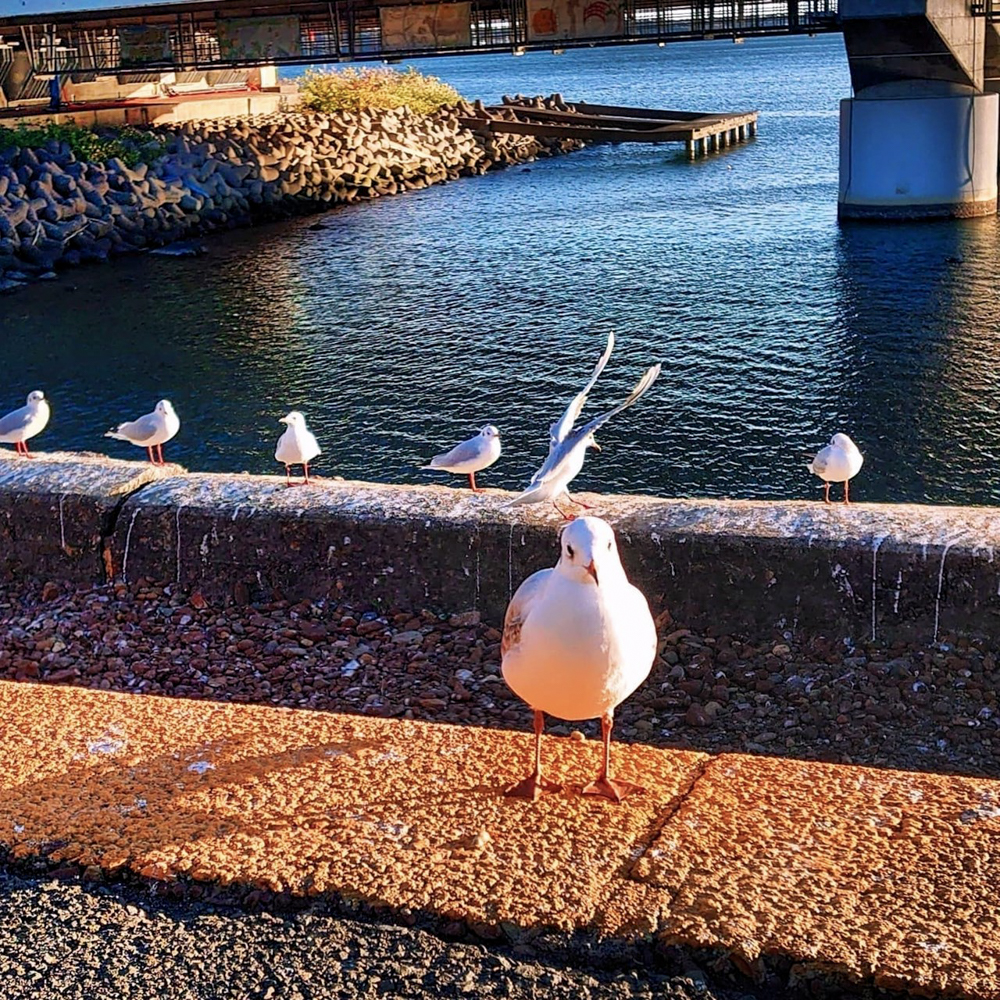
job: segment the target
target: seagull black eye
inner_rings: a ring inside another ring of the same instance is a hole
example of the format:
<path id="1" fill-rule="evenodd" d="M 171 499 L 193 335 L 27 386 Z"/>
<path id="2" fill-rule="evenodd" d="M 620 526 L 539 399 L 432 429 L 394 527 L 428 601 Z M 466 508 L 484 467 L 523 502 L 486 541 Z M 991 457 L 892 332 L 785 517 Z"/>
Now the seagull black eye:
<path id="1" fill-rule="evenodd" d="M 612 547 L 612 543 L 609 541 L 607 545 L 608 552 L 609 551 L 610 551 Z"/>
<path id="2" fill-rule="evenodd" d="M 567 553 L 571 560 L 572 559 L 574 555 L 574 551 L 572 547 L 573 546 L 567 545 Z"/>

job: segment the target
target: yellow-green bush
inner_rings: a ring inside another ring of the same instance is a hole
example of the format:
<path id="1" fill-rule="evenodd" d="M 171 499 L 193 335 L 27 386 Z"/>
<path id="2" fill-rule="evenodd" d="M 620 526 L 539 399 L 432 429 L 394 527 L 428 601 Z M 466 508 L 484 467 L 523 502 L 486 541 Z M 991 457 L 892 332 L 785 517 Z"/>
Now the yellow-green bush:
<path id="1" fill-rule="evenodd" d="M 462 96 L 449 85 L 434 77 L 423 75 L 410 66 L 405 72 L 379 67 L 325 72 L 308 70 L 299 81 L 302 104 L 306 108 L 327 113 L 338 111 L 358 111 L 372 109 L 390 110 L 406 105 L 416 113 L 429 114 L 444 105 L 456 103 Z"/>
<path id="2" fill-rule="evenodd" d="M 141 162 L 150 163 L 164 153 L 165 147 L 154 135 L 131 126 L 103 126 L 100 131 L 70 123 L 63 124 L 47 121 L 36 125 L 19 124 L 12 128 L 0 126 L 0 151 L 13 147 L 28 148 L 42 148 L 51 140 L 66 142 L 80 160 L 105 162 L 117 156 L 130 168 Z"/>

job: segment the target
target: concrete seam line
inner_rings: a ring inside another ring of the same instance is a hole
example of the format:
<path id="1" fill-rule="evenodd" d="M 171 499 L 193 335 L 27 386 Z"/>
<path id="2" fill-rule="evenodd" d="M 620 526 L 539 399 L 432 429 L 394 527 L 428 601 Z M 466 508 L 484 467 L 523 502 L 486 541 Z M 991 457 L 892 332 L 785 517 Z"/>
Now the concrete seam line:
<path id="1" fill-rule="evenodd" d="M 641 839 L 643 847 L 642 854 L 628 862 L 625 875 L 628 880 L 642 886 L 647 886 L 646 882 L 634 874 L 636 866 L 652 845 L 661 835 L 693 793 L 697 785 L 709 769 L 719 758 L 710 757 L 697 764 L 687 784 L 675 798 L 672 804 L 664 813 L 658 814 L 651 824 L 647 833 Z M 661 929 L 663 911 L 671 908 L 682 887 L 678 886 L 676 890 L 670 894 L 669 902 L 657 913 L 657 931 Z"/>

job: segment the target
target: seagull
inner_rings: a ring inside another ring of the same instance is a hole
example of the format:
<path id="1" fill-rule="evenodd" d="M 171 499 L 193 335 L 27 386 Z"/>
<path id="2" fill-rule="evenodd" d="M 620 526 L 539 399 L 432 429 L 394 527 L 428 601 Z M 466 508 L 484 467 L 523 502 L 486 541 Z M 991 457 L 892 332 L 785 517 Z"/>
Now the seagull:
<path id="1" fill-rule="evenodd" d="M 486 469 L 498 460 L 501 454 L 500 433 L 496 426 L 487 423 L 477 435 L 457 445 L 446 453 L 434 456 L 428 465 L 420 467 L 426 470 L 438 470 L 468 475 L 471 491 L 476 492 L 483 492 L 476 486 L 475 473 Z"/>
<path id="2" fill-rule="evenodd" d="M 613 331 L 609 333 L 606 349 L 595 367 L 590 379 L 581 392 L 576 395 L 567 407 L 561 418 L 550 427 L 550 454 L 558 444 L 566 438 L 578 418 L 586 402 L 589 393 L 607 364 L 615 344 L 615 338 Z M 592 446 L 600 452 L 600 446 L 595 441 Z"/>
<path id="3" fill-rule="evenodd" d="M 287 428 L 279 438 L 275 453 L 276 460 L 284 464 L 286 469 L 286 482 L 288 486 L 296 485 L 290 481 L 290 466 L 298 464 L 303 465 L 304 475 L 304 484 L 310 484 L 308 464 L 322 452 L 314 435 L 309 431 L 303 414 L 298 411 L 292 411 L 278 421 L 286 424 Z"/>
<path id="4" fill-rule="evenodd" d="M 836 433 L 828 445 L 812 458 L 807 467 L 812 472 L 825 481 L 825 502 L 830 505 L 830 482 L 844 482 L 844 504 L 849 504 L 849 480 L 859 472 L 863 463 L 863 456 L 851 438 L 844 433 Z"/>
<path id="5" fill-rule="evenodd" d="M 42 391 L 36 390 L 28 394 L 25 406 L 17 409 L 0 418 L 0 443 L 14 443 L 17 453 L 27 458 L 32 458 L 26 442 L 44 429 L 50 418 L 50 408 Z"/>
<path id="6" fill-rule="evenodd" d="M 165 465 L 161 446 L 174 437 L 179 430 L 180 422 L 169 400 L 164 399 L 157 403 L 154 411 L 133 421 L 120 424 L 114 429 L 107 432 L 105 436 L 147 448 L 149 460 L 154 465 Z M 156 448 L 158 457 L 154 457 L 154 448 Z"/>
<path id="7" fill-rule="evenodd" d="M 559 791 L 561 786 L 541 775 L 541 742 L 545 713 L 570 721 L 600 717 L 604 750 L 602 767 L 597 779 L 583 788 L 583 794 L 604 796 L 617 802 L 642 787 L 613 778 L 609 755 L 615 708 L 638 688 L 649 675 L 658 646 L 655 627 L 645 595 L 630 583 L 621 564 L 612 526 L 598 517 L 586 516 L 573 520 L 561 533 L 561 556 L 555 567 L 534 573 L 520 585 L 506 611 L 501 645 L 503 678 L 511 689 L 531 707 L 534 713 L 535 765 L 531 775 L 506 790 L 508 796 L 536 799 L 545 791 Z"/>
<path id="8" fill-rule="evenodd" d="M 557 443 L 550 443 L 550 452 L 542 466 L 534 475 L 527 489 L 506 506 L 511 506 L 535 503 L 547 500 L 551 501 L 556 510 L 567 520 L 572 520 L 574 515 L 567 514 L 556 504 L 556 499 L 564 492 L 569 500 L 586 509 L 586 505 L 569 497 L 568 484 L 578 475 L 582 468 L 587 447 L 600 449 L 594 438 L 594 433 L 613 416 L 633 405 L 648 391 L 660 373 L 661 365 L 657 364 L 648 369 L 627 398 L 621 403 L 572 432 L 567 431 Z M 576 403 L 575 399 L 567 412 L 553 430 L 551 436 L 556 437 L 555 429 L 561 426 Z M 585 400 L 588 386 L 583 395 Z"/>

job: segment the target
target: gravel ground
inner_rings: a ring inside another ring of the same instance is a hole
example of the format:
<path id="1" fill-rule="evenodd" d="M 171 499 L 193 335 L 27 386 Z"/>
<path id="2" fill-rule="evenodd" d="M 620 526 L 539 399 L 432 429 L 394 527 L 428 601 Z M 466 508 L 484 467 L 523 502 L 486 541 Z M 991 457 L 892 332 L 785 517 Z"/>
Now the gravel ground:
<path id="1" fill-rule="evenodd" d="M 23 591 L 0 590 L 0 679 L 33 680 L 143 693 L 249 702 L 520 729 L 529 729 L 531 715 L 500 678 L 500 633 L 473 613 L 444 617 L 425 611 L 360 609 L 332 603 L 275 603 L 249 607 L 212 608 L 199 596 L 139 582 L 135 585 L 74 590 L 51 583 Z M 1000 671 L 996 647 L 946 635 L 933 647 L 844 642 L 840 637 L 698 635 L 666 619 L 660 624 L 660 652 L 648 682 L 619 709 L 615 738 L 681 748 L 759 753 L 916 770 L 947 771 L 994 777 L 1000 775 Z M 575 727 L 552 719 L 546 731 L 567 734 Z M 596 722 L 578 726 L 595 736 Z"/>
<path id="2" fill-rule="evenodd" d="M 783 995 L 774 983 L 755 988 L 715 983 L 694 964 L 672 973 L 657 962 L 630 962 L 631 968 L 580 968 L 580 960 L 521 958 L 508 949 L 443 940 L 421 930 L 367 923 L 315 911 L 287 915 L 225 911 L 205 905 L 157 900 L 122 889 L 28 879 L 0 872 L 0 995 L 6 1000 L 147 1000 L 151 997 L 187 1000 L 307 1000 L 389 997 L 427 998 L 474 997 L 610 1000 L 617 998 L 663 998 L 667 1000 L 747 1000 Z"/>

